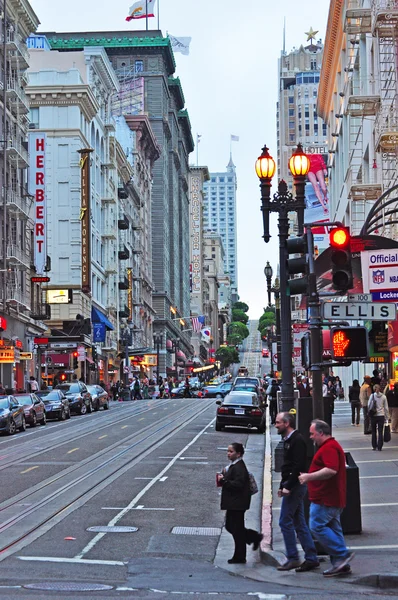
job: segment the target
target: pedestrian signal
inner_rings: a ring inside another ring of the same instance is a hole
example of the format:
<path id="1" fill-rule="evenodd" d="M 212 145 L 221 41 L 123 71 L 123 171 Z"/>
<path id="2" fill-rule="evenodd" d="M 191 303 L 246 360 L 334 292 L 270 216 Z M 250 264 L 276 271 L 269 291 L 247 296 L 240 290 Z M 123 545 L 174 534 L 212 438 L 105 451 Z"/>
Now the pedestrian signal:
<path id="1" fill-rule="evenodd" d="M 339 327 L 331 329 L 331 350 L 332 358 L 337 361 L 360 360 L 367 358 L 368 354 L 368 330 L 364 327 Z"/>

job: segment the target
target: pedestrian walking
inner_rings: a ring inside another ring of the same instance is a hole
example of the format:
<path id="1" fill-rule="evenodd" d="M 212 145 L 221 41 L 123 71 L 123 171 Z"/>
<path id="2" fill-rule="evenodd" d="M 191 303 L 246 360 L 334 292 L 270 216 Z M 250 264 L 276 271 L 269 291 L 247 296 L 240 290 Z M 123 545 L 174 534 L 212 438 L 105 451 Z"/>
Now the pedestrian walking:
<path id="1" fill-rule="evenodd" d="M 354 553 L 348 551 L 344 538 L 340 520 L 341 513 L 346 503 L 346 462 L 343 450 L 339 443 L 332 437 L 330 426 L 325 422 L 317 419 L 312 421 L 310 428 L 310 437 L 314 442 L 317 448 L 308 473 L 302 473 L 299 477 L 300 484 L 308 484 L 309 499 L 311 503 L 310 508 L 309 526 L 312 534 L 330 556 L 331 567 L 323 572 L 324 577 L 331 577 L 350 572 L 351 568 L 348 563 L 353 559 Z"/>
<path id="2" fill-rule="evenodd" d="M 277 413 L 275 426 L 279 434 L 283 436 L 284 453 L 281 471 L 281 480 L 278 495 L 282 500 L 279 524 L 284 539 L 287 560 L 276 568 L 280 571 L 289 571 L 294 569 L 298 572 L 306 572 L 319 567 L 316 548 L 305 519 L 303 501 L 307 491 L 307 486 L 298 482 L 299 475 L 306 470 L 307 447 L 304 438 L 295 428 L 295 418 L 293 414 L 287 412 Z M 297 536 L 304 551 L 305 561 L 301 561 L 298 554 L 296 536 Z"/>
<path id="3" fill-rule="evenodd" d="M 30 388 L 30 392 L 33 393 L 37 391 L 39 391 L 39 386 L 37 381 L 35 377 L 34 376 L 30 376 L 29 382 Z"/>
<path id="4" fill-rule="evenodd" d="M 344 400 L 345 398 L 345 394 L 343 386 L 341 381 L 339 377 L 337 376 L 336 376 L 334 384 L 335 389 L 336 393 L 336 397 L 340 400 Z"/>
<path id="5" fill-rule="evenodd" d="M 368 405 L 368 411 L 370 415 L 371 429 L 372 436 L 371 440 L 372 444 L 372 449 L 381 451 L 383 446 L 384 438 L 383 439 L 384 429 L 384 425 L 388 424 L 389 414 L 387 399 L 385 395 L 381 393 L 380 386 L 381 385 L 377 384 L 374 387 L 374 391 L 370 397 Z"/>
<path id="6" fill-rule="evenodd" d="M 113 397 L 113 401 L 116 401 L 118 396 L 119 388 L 119 381 L 115 382 L 114 380 L 111 387 L 111 392 Z"/>
<path id="7" fill-rule="evenodd" d="M 245 528 L 245 513 L 250 507 L 251 494 L 250 489 L 249 475 L 245 464 L 243 460 L 244 448 L 241 443 L 234 442 L 228 446 L 227 453 L 230 464 L 222 470 L 222 475 L 219 479 L 219 483 L 222 487 L 221 498 L 221 510 L 226 510 L 226 529 L 233 537 L 235 545 L 234 553 L 232 558 L 227 561 L 231 564 L 240 563 L 246 563 L 246 545 L 253 545 L 253 550 L 257 550 L 263 537 L 262 534 L 254 530 Z"/>
<path id="8" fill-rule="evenodd" d="M 357 379 L 356 378 L 353 382 L 352 386 L 349 387 L 349 399 L 351 406 L 351 416 L 352 426 L 356 426 L 359 427 L 360 419 L 360 409 L 361 405 L 360 398 L 360 394 L 361 388 Z"/>
<path id="9" fill-rule="evenodd" d="M 133 400 L 141 400 L 142 398 L 140 384 L 138 377 L 135 377 L 133 384 Z"/>
<path id="10" fill-rule="evenodd" d="M 143 380 L 143 386 L 142 391 L 143 397 L 144 399 L 148 399 L 150 398 L 149 393 L 149 381 L 148 377 L 145 377 Z"/>
<path id="11" fill-rule="evenodd" d="M 371 377 L 366 375 L 364 377 L 364 381 L 361 387 L 360 392 L 360 398 L 361 406 L 363 411 L 364 425 L 364 434 L 371 434 L 371 430 L 370 419 L 368 413 L 368 405 L 369 399 L 372 393 L 371 382 Z"/>
<path id="12" fill-rule="evenodd" d="M 186 377 L 185 383 L 184 386 L 184 398 L 191 398 L 190 387 L 189 377 Z"/>
<path id="13" fill-rule="evenodd" d="M 271 424 L 275 424 L 275 421 L 277 413 L 277 393 L 280 389 L 276 379 L 272 379 L 272 380 L 268 387 L 266 391 L 269 403 L 269 412 Z"/>
<path id="14" fill-rule="evenodd" d="M 300 397 L 310 397 L 311 393 L 311 388 L 309 384 L 308 379 L 307 377 L 303 376 L 298 382 L 297 387 L 299 394 Z"/>
<path id="15" fill-rule="evenodd" d="M 386 395 L 391 419 L 391 433 L 398 433 L 398 383 L 395 383 L 393 390 L 389 390 Z"/>

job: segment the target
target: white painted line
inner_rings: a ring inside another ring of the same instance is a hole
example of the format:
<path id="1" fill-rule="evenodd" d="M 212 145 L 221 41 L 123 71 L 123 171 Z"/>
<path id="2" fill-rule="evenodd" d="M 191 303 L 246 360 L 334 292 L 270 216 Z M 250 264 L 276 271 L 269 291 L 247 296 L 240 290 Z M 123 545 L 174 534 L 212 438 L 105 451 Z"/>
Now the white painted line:
<path id="1" fill-rule="evenodd" d="M 136 477 L 133 479 L 140 480 L 150 480 L 153 478 L 149 477 Z"/>
<path id="2" fill-rule="evenodd" d="M 107 525 L 112 526 L 116 525 L 130 509 L 134 507 L 143 496 L 153 487 L 155 483 L 159 481 L 177 461 L 182 455 L 186 453 L 187 449 L 194 445 L 207 428 L 211 427 L 214 423 L 215 419 L 213 418 L 183 449 L 178 452 L 172 460 L 164 467 L 160 473 L 156 476 L 134 497 L 127 507 L 120 511 Z M 91 540 L 75 558 L 80 559 L 86 554 L 93 549 L 96 544 L 107 534 L 104 533 L 99 533 Z"/>
<path id="3" fill-rule="evenodd" d="M 123 566 L 129 563 L 128 562 L 107 560 L 101 560 L 83 559 L 64 557 L 45 557 L 23 556 L 18 556 L 17 559 L 24 561 L 44 562 L 65 563 L 95 565 Z"/>
<path id="4" fill-rule="evenodd" d="M 382 460 L 384 459 L 376 460 L 371 460 L 359 461 L 355 461 L 357 465 L 358 464 L 374 463 L 393 462 L 397 462 L 397 458 L 393 459 L 388 459 Z"/>
<path id="5" fill-rule="evenodd" d="M 188 456 L 184 457 L 181 457 L 180 460 L 205 460 L 209 457 L 199 456 Z"/>
<path id="6" fill-rule="evenodd" d="M 161 456 L 157 458 L 161 459 L 172 459 L 175 457 L 169 456 Z"/>
<path id="7" fill-rule="evenodd" d="M 159 481 L 162 482 L 166 481 L 168 478 L 168 476 L 166 476 L 161 478 L 160 477 Z"/>
<path id="8" fill-rule="evenodd" d="M 398 506 L 398 502 L 396 503 L 377 503 L 365 504 L 361 504 L 361 507 L 372 507 L 381 506 L 379 507 L 388 506 Z"/>
<path id="9" fill-rule="evenodd" d="M 23 586 L 15 585 L 16 586 L 8 585 L 10 586 L 4 585 L 0 585 L 0 589 L 21 589 L 22 587 Z"/>
<path id="10" fill-rule="evenodd" d="M 174 508 L 153 508 L 141 506 L 137 507 L 133 507 L 132 510 L 139 510 L 156 511 L 173 511 L 176 509 Z"/>
<path id="11" fill-rule="evenodd" d="M 347 546 L 352 550 L 365 550 L 384 549 L 398 549 L 398 545 L 375 545 L 373 546 Z"/>
<path id="12" fill-rule="evenodd" d="M 365 479 L 382 478 L 382 479 L 389 478 L 397 478 L 398 476 L 398 475 L 374 475 L 370 476 L 360 476 L 359 479 Z"/>
<path id="13" fill-rule="evenodd" d="M 119 586 L 121 587 L 115 587 L 116 591 L 139 591 L 138 589 L 134 588 L 125 587 Z"/>
<path id="14" fill-rule="evenodd" d="M 367 446 L 369 447 L 362 447 L 348 448 L 344 448 L 344 450 L 345 452 L 350 451 L 364 451 L 366 450 L 371 451 L 373 450 L 371 446 Z M 398 446 L 392 446 L 388 445 L 388 447 L 384 448 L 389 450 L 392 449 L 397 449 L 398 447 Z"/>

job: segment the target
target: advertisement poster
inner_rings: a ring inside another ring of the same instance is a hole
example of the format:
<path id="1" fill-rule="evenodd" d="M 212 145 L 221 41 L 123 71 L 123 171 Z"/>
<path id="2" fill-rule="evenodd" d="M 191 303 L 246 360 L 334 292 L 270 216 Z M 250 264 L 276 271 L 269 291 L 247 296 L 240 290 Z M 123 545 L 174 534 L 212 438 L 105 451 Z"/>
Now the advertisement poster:
<path id="1" fill-rule="evenodd" d="M 329 197 L 328 182 L 327 159 L 328 161 L 327 147 L 307 146 L 303 149 L 310 161 L 310 167 L 305 188 L 306 203 L 305 218 L 305 222 L 320 222 L 329 220 Z"/>

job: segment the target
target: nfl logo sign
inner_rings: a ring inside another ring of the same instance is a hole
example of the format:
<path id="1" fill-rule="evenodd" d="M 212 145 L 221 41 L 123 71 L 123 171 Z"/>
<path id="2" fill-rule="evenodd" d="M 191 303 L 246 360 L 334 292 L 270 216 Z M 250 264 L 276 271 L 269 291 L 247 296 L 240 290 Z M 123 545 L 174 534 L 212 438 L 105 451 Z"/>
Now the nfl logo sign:
<path id="1" fill-rule="evenodd" d="M 373 272 L 373 283 L 377 284 L 381 284 L 384 283 L 385 279 L 385 274 L 384 270 L 376 270 L 374 271 Z"/>

